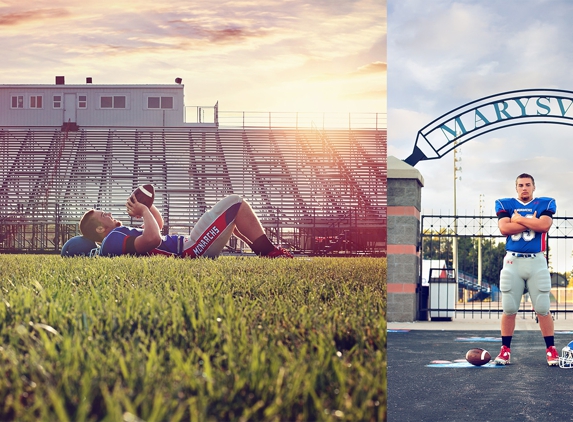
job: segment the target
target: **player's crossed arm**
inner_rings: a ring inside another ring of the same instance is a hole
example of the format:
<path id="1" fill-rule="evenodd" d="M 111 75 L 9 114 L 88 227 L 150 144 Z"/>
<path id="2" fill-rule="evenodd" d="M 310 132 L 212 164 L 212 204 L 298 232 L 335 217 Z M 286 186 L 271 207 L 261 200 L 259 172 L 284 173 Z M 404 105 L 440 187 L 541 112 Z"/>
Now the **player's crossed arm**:
<path id="1" fill-rule="evenodd" d="M 553 221 L 551 217 L 547 215 L 542 215 L 539 217 L 537 217 L 537 210 L 532 214 L 534 215 L 526 216 L 521 215 L 515 211 L 511 218 L 511 222 L 519 224 L 524 227 L 524 230 L 532 230 L 539 233 L 544 233 L 549 231 Z"/>

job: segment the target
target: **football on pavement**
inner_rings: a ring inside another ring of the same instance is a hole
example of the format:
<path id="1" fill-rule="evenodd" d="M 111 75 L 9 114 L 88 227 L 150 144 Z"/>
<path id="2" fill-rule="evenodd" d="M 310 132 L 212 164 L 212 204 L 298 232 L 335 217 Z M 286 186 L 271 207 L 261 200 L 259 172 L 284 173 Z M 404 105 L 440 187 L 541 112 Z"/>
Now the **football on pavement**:
<path id="1" fill-rule="evenodd" d="M 491 355 L 487 350 L 480 348 L 471 348 L 466 354 L 466 360 L 470 363 L 476 366 L 481 366 L 487 364 L 491 359 Z"/>

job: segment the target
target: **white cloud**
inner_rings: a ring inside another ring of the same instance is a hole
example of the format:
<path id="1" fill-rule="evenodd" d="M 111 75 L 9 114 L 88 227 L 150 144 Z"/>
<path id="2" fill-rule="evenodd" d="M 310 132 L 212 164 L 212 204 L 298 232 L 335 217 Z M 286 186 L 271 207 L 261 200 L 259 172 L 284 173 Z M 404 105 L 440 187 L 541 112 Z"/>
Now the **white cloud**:
<path id="1" fill-rule="evenodd" d="M 431 121 L 432 119 L 430 115 L 420 112 L 406 109 L 393 108 L 389 111 L 388 118 L 390 123 L 388 127 L 388 137 L 398 141 L 393 143 L 391 147 L 402 147 L 406 144 L 409 151 L 413 148 L 413 145 L 416 138 L 417 131 Z"/>

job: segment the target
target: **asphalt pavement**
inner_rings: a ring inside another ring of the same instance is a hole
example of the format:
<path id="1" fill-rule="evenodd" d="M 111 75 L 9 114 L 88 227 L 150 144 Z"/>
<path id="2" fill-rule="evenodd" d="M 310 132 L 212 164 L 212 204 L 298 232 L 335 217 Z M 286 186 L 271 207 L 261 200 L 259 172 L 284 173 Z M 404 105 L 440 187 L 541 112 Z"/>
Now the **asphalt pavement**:
<path id="1" fill-rule="evenodd" d="M 573 370 L 547 366 L 545 355 L 545 344 L 535 319 L 528 315 L 518 317 L 511 348 L 511 365 L 497 366 L 491 363 L 481 367 L 472 366 L 465 361 L 465 352 L 474 347 L 480 347 L 489 351 L 493 358 L 497 355 L 501 346 L 499 315 L 480 317 L 474 316 L 455 318 L 451 321 L 428 321 L 408 323 L 388 322 L 387 350 L 388 370 L 388 421 L 444 422 L 449 421 L 479 422 L 494 421 L 573 421 Z M 573 315 L 568 318 L 555 318 L 555 345 L 559 351 L 573 339 Z"/>

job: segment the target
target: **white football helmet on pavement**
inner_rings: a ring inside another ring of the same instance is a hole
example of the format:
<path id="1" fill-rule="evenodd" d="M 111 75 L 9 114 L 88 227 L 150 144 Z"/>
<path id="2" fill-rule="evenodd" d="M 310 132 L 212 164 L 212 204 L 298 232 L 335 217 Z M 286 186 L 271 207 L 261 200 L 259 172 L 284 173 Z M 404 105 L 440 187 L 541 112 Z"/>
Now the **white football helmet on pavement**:
<path id="1" fill-rule="evenodd" d="M 565 368 L 569 369 L 573 368 L 573 341 L 570 341 L 562 350 L 561 355 L 559 359 L 559 365 L 561 368 Z"/>

